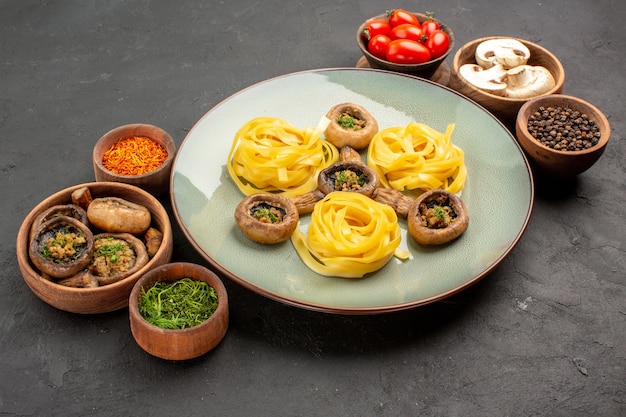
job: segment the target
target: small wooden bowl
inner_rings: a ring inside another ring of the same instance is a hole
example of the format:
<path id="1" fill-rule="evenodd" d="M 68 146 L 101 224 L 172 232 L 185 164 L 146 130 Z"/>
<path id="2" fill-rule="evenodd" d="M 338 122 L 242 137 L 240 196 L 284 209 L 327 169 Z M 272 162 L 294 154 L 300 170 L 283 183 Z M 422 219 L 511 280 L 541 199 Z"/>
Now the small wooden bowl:
<path id="1" fill-rule="evenodd" d="M 165 209 L 155 197 L 140 188 L 126 184 L 111 182 L 95 182 L 73 186 L 57 192 L 41 202 L 27 215 L 18 231 L 16 249 L 18 264 L 24 280 L 37 297 L 53 307 L 69 312 L 84 314 L 95 314 L 108 312 L 125 308 L 128 304 L 128 298 L 136 281 L 149 270 L 170 261 L 173 249 L 173 235 L 169 217 Z M 31 228 L 33 221 L 49 208 L 56 205 L 67 204 L 71 203 L 71 193 L 83 187 L 88 187 L 94 198 L 112 196 L 119 197 L 144 206 L 150 210 L 154 227 L 163 232 L 163 240 L 158 250 L 145 266 L 134 274 L 115 283 L 95 288 L 76 288 L 63 286 L 45 278 L 33 265 L 28 254 Z"/>
<path id="2" fill-rule="evenodd" d="M 600 110 L 590 103 L 579 98 L 571 96 L 557 94 L 535 98 L 524 104 L 519 111 L 515 125 L 517 140 L 531 161 L 534 167 L 543 173 L 556 178 L 571 178 L 587 170 L 598 160 L 605 150 L 609 140 L 611 131 L 610 125 L 606 117 Z M 596 124 L 600 128 L 601 136 L 599 142 L 595 145 L 587 149 L 578 151 L 566 151 L 556 150 L 543 144 L 532 136 L 528 130 L 529 117 L 539 108 L 549 106 L 569 107 L 582 113 L 586 113 Z"/>
<path id="3" fill-rule="evenodd" d="M 468 82 L 459 73 L 461 66 L 465 64 L 476 64 L 475 51 L 479 44 L 487 40 L 508 38 L 517 40 L 524 44 L 530 51 L 529 65 L 540 65 L 548 69 L 555 79 L 555 86 L 544 95 L 562 93 L 565 80 L 565 71 L 559 59 L 551 52 L 539 45 L 529 41 L 505 36 L 492 36 L 475 39 L 463 45 L 456 53 L 453 59 L 449 87 L 478 103 L 493 114 L 504 123 L 512 125 L 515 121 L 518 112 L 522 105 L 531 99 L 522 99 L 502 97 L 491 94 L 477 88 Z"/>
<path id="4" fill-rule="evenodd" d="M 160 266 L 152 270 L 137 281 L 131 293 L 129 301 L 129 315 L 131 331 L 136 341 L 141 348 L 152 355 L 163 359 L 174 360 L 187 360 L 203 355 L 218 345 L 225 335 L 228 327 L 229 319 L 227 292 L 222 282 L 216 274 L 204 267 L 191 263 L 179 262 Z M 175 281 L 185 277 L 206 282 L 216 291 L 218 298 L 218 307 L 212 316 L 199 325 L 181 330 L 163 329 L 148 323 L 139 312 L 139 304 L 142 288 L 147 290 L 159 281 Z"/>
<path id="5" fill-rule="evenodd" d="M 128 124 L 112 129 L 101 137 L 95 145 L 93 151 L 93 166 L 96 181 L 120 182 L 136 186 L 145 190 L 157 197 L 168 192 L 171 169 L 176 151 L 176 146 L 172 137 L 166 132 L 160 128 L 149 124 Z M 103 162 L 103 155 L 115 144 L 121 140 L 134 136 L 141 136 L 149 138 L 161 145 L 167 150 L 168 155 L 163 164 L 153 171 L 140 175 L 121 175 L 113 172 L 104 167 Z"/>
<path id="6" fill-rule="evenodd" d="M 422 64 L 397 64 L 379 58 L 371 54 L 368 50 L 367 45 L 367 41 L 363 35 L 363 31 L 368 21 L 375 19 L 387 19 L 387 14 L 380 14 L 369 19 L 360 25 L 357 31 L 357 43 L 368 63 L 370 68 L 380 69 L 413 75 L 423 78 L 430 79 L 450 53 L 454 46 L 454 35 L 451 29 L 438 19 L 431 19 L 438 22 L 442 30 L 446 32 L 451 40 L 447 51 L 441 56 L 435 59 Z M 427 15 L 420 13 L 411 13 L 417 17 L 420 23 L 430 19 Z"/>

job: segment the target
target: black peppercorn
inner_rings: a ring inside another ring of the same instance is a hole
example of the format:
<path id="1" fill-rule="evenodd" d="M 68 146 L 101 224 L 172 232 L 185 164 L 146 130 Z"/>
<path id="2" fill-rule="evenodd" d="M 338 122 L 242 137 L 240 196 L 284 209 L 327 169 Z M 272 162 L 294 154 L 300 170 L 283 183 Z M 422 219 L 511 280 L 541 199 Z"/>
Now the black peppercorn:
<path id="1" fill-rule="evenodd" d="M 529 116 L 528 125 L 528 131 L 534 138 L 544 145 L 556 150 L 567 151 L 574 151 L 587 149 L 597 144 L 601 135 L 600 130 L 596 123 L 586 114 L 575 110 L 567 106 L 563 107 L 559 106 L 541 106 Z"/>

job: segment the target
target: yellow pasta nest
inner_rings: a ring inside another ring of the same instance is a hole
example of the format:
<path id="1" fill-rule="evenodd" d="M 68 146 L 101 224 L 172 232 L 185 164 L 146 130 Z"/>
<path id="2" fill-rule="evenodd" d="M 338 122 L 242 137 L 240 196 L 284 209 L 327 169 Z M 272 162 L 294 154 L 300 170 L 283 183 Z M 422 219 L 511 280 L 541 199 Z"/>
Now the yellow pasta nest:
<path id="1" fill-rule="evenodd" d="M 302 260 L 309 268 L 321 275 L 349 278 L 360 278 L 383 267 L 397 251 L 402 252 L 398 247 L 401 241 L 401 231 L 395 211 L 389 206 L 375 201 L 359 193 L 336 191 L 328 194 L 316 204 L 310 218 L 307 235 L 297 230 L 291 237 L 291 241 Z"/>
<path id="2" fill-rule="evenodd" d="M 338 160 L 339 154 L 335 146 L 320 138 L 326 126 L 322 123 L 315 128 L 300 129 L 281 119 L 268 117 L 257 117 L 244 124 L 236 134 L 228 158 L 227 165 L 230 175 L 240 190 L 246 195 L 262 192 L 269 192 L 291 197 L 306 193 L 316 188 L 318 173 Z"/>
<path id="3" fill-rule="evenodd" d="M 452 143 L 451 136 L 455 126 L 451 123 L 443 134 L 424 123 L 410 122 L 407 126 L 392 127 L 379 131 L 370 142 L 367 158 L 368 165 L 376 172 L 383 186 L 401 191 L 408 190 L 423 190 L 442 189 L 455 194 L 461 191 L 464 187 L 467 174 L 463 151 Z"/>

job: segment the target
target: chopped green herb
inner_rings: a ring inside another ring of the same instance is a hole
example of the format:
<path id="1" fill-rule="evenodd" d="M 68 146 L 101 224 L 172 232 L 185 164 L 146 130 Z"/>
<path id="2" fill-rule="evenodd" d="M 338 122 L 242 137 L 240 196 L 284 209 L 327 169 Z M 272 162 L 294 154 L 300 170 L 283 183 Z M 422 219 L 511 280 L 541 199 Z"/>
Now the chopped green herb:
<path id="1" fill-rule="evenodd" d="M 123 252 L 129 247 L 122 242 L 118 242 L 113 244 L 105 244 L 97 248 L 94 254 L 96 257 L 100 256 L 104 256 L 108 257 L 112 262 L 116 262 L 119 258 L 118 253 Z M 108 240 L 113 240 L 112 238 L 108 238 Z"/>
<path id="2" fill-rule="evenodd" d="M 72 228 L 72 230 L 68 227 L 64 227 L 54 232 L 54 237 L 50 237 L 45 240 L 40 248 L 40 253 L 44 258 L 59 264 L 75 261 L 80 255 L 80 249 L 86 244 L 86 238 L 81 232 Z"/>
<path id="3" fill-rule="evenodd" d="M 189 328 L 200 324 L 212 316 L 218 306 L 218 298 L 215 289 L 205 282 L 186 277 L 176 281 L 159 281 L 148 290 L 142 289 L 139 304 L 139 312 L 146 321 L 158 327 L 166 329 L 180 329 Z"/>
<path id="4" fill-rule="evenodd" d="M 262 208 L 255 211 L 254 214 L 255 219 L 260 220 L 266 220 L 270 222 L 271 223 L 278 223 L 279 221 L 278 217 L 274 214 L 270 208 Z"/>
<path id="5" fill-rule="evenodd" d="M 436 206 L 434 207 L 435 213 L 435 217 L 436 217 L 440 219 L 444 219 L 446 217 L 446 213 L 442 207 L 440 206 Z"/>
<path id="6" fill-rule="evenodd" d="M 356 124 L 356 122 L 354 118 L 350 116 L 342 115 L 338 117 L 338 123 L 342 128 L 347 129 L 354 129 Z"/>
<path id="7" fill-rule="evenodd" d="M 250 211 L 251 216 L 260 221 L 266 223 L 270 223 L 274 224 L 282 222 L 286 212 L 282 209 L 278 207 L 274 207 L 267 203 L 260 203 L 252 208 Z"/>
<path id="8" fill-rule="evenodd" d="M 356 172 L 347 168 L 346 170 L 337 171 L 332 175 L 330 176 L 330 180 L 334 182 L 334 188 L 337 190 L 354 190 L 358 189 L 370 180 L 367 175 L 362 172 Z"/>
<path id="9" fill-rule="evenodd" d="M 342 184 L 348 181 L 348 171 L 343 170 L 345 171 L 340 171 L 337 175 L 336 181 L 340 184 Z"/>

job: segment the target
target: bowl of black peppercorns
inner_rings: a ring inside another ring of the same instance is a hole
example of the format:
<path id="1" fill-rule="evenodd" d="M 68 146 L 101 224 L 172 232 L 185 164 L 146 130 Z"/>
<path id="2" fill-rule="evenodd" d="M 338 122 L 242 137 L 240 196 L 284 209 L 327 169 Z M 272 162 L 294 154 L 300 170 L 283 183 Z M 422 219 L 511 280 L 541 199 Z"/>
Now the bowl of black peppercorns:
<path id="1" fill-rule="evenodd" d="M 559 94 L 554 94 L 531 99 L 519 109 L 516 121 L 516 133 L 518 142 L 524 150 L 534 168 L 539 172 L 552 177 L 563 178 L 571 178 L 589 169 L 600 157 L 605 149 L 610 137 L 610 126 L 606 117 L 598 108 L 586 101 L 576 97 Z"/>

